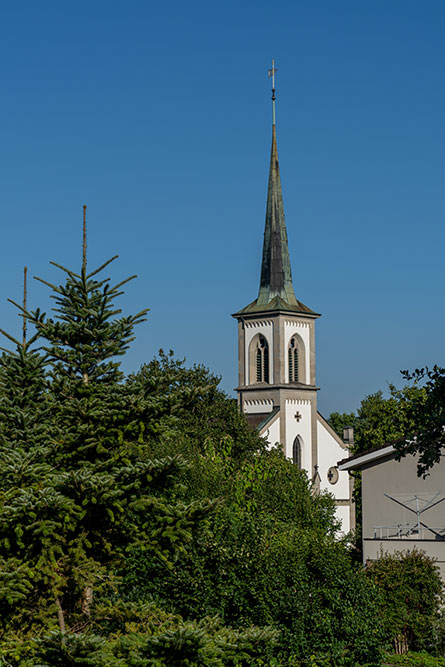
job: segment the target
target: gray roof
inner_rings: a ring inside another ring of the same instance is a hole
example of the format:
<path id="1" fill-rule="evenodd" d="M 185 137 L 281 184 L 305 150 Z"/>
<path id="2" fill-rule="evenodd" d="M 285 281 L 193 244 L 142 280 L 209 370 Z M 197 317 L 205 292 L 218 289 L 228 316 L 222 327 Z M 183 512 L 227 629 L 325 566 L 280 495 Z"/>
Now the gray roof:
<path id="1" fill-rule="evenodd" d="M 394 445 L 388 444 L 359 453 L 352 457 L 344 459 L 338 462 L 338 468 L 340 471 L 349 470 L 357 470 L 362 468 L 362 467 L 378 461 L 395 458 L 396 452 Z"/>

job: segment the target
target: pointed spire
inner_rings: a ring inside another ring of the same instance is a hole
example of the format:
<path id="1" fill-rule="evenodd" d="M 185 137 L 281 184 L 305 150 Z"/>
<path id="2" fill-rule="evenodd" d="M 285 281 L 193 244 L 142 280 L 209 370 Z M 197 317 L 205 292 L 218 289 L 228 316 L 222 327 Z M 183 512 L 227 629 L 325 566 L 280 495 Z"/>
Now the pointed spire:
<path id="1" fill-rule="evenodd" d="M 275 108 L 276 93 L 275 86 L 275 74 L 277 70 L 272 59 L 272 68 L 268 70 L 269 76 L 272 80 L 272 141 L 269 176 L 262 261 L 259 294 L 256 300 L 241 310 L 237 315 L 258 312 L 284 310 L 309 314 L 318 317 L 316 313 L 296 299 L 293 287 L 283 203 L 276 135 Z"/>
<path id="2" fill-rule="evenodd" d="M 257 305 L 267 305 L 276 295 L 290 305 L 296 306 L 297 302 L 293 288 L 283 203 L 276 137 L 276 127 L 273 123 L 272 130 L 272 141 L 268 188 L 262 263 L 259 295 L 257 301 Z"/>
<path id="3" fill-rule="evenodd" d="M 279 297 L 287 304 L 294 307 L 298 305 L 293 288 L 286 227 L 279 167 L 276 134 L 275 105 L 276 96 L 275 81 L 275 74 L 277 70 L 272 59 L 272 69 L 268 71 L 272 81 L 272 141 L 270 165 L 263 250 L 259 295 L 257 301 L 257 305 L 264 306 L 271 302 L 274 297 Z"/>

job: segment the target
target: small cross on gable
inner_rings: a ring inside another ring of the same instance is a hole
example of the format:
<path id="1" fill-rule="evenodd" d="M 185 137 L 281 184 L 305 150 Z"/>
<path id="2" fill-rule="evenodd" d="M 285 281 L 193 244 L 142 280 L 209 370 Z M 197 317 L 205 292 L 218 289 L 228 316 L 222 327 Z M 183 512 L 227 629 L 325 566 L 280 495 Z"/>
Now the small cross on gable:
<path id="1" fill-rule="evenodd" d="M 302 415 L 297 411 L 294 416 L 297 422 L 298 422 L 302 419 Z"/>

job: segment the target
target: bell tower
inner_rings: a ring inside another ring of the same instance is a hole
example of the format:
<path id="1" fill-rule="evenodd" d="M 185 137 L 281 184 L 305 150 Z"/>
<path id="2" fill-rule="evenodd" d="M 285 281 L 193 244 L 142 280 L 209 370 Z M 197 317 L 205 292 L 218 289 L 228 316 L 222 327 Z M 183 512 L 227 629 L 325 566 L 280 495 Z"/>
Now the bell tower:
<path id="1" fill-rule="evenodd" d="M 292 278 L 278 158 L 275 115 L 275 69 L 273 64 L 269 74 L 272 78 L 272 138 L 263 247 L 259 291 L 256 300 L 232 315 L 238 322 L 238 356 L 239 374 L 237 391 L 239 404 L 250 422 L 271 445 L 279 443 L 287 457 L 307 473 L 315 488 L 328 490 L 335 496 L 338 507 L 337 512 L 345 531 L 350 528 L 350 487 L 348 477 L 337 470 L 337 462 L 347 456 L 347 447 L 317 410 L 317 391 L 315 371 L 315 321 L 320 315 L 296 298 Z"/>

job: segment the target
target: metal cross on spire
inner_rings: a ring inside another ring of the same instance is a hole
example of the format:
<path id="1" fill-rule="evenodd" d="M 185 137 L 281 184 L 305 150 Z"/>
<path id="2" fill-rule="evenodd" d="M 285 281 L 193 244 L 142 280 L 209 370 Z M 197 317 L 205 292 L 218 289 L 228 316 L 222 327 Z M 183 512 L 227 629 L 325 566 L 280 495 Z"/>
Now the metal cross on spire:
<path id="1" fill-rule="evenodd" d="M 274 59 L 272 59 L 272 68 L 268 70 L 268 74 L 269 78 L 272 78 L 272 91 L 273 113 L 273 125 L 275 125 L 275 98 L 276 100 L 275 93 L 275 74 L 278 70 L 277 68 L 276 70 L 274 63 Z"/>

